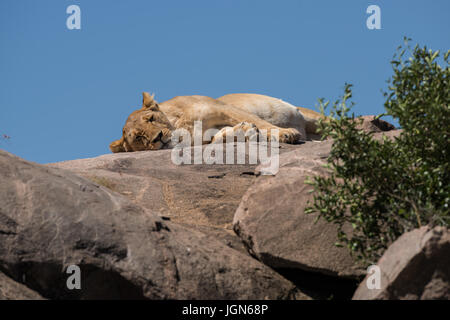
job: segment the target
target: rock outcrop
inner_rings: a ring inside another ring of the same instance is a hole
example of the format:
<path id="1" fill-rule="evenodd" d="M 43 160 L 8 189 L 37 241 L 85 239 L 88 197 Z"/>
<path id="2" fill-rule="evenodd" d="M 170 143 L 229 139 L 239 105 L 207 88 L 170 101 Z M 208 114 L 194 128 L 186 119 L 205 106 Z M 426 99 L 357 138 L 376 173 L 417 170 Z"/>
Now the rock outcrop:
<path id="1" fill-rule="evenodd" d="M 0 254 L 0 271 L 15 281 L 26 286 L 46 298 L 55 299 L 257 299 L 269 299 L 308 298 L 295 288 L 293 284 L 256 260 L 194 230 L 190 230 L 161 218 L 151 210 L 138 206 L 119 194 L 65 170 L 36 164 L 25 161 L 4 151 L 0 151 Z M 81 268 L 81 290 L 69 290 L 66 285 L 67 277 L 66 268 L 73 263 Z"/>
<path id="2" fill-rule="evenodd" d="M 304 182 L 309 178 L 315 175 L 326 175 L 327 171 L 323 167 L 331 149 L 333 141 L 327 140 L 321 142 L 311 141 L 299 146 L 294 150 L 280 155 L 280 169 L 276 176 L 259 176 L 245 194 L 235 214 L 233 223 L 235 232 L 240 236 L 251 254 L 266 264 L 276 269 L 287 268 L 320 273 L 324 275 L 347 278 L 360 279 L 365 271 L 361 266 L 356 264 L 346 248 L 339 248 L 335 246 L 337 235 L 337 227 L 321 219 L 317 221 L 317 214 L 306 214 L 305 209 L 313 198 L 311 193 L 312 187 Z M 391 125 L 380 125 L 380 132 L 374 133 L 374 139 L 381 139 L 383 135 L 392 138 L 399 135 L 400 130 L 391 130 Z M 385 128 L 389 132 L 382 132 Z"/>
<path id="3" fill-rule="evenodd" d="M 1 272 L 0 273 L 0 300 L 43 300 L 43 298 L 37 293 L 29 289 L 28 287 L 13 280 Z"/>
<path id="4" fill-rule="evenodd" d="M 316 222 L 317 214 L 307 214 L 303 211 L 313 197 L 310 191 L 312 187 L 304 182 L 310 176 L 327 174 L 323 166 L 332 144 L 332 140 L 323 142 L 308 142 L 300 146 L 295 150 L 280 156 L 280 169 L 276 176 L 259 176 L 243 197 L 234 217 L 234 230 L 239 235 L 253 255 L 266 264 L 274 268 L 288 268 L 321 273 L 326 275 L 353 278 L 359 278 L 362 274 L 362 270 L 357 266 L 346 248 L 339 248 L 334 245 L 337 238 L 337 230 L 335 226 L 322 220 Z"/>
<path id="5" fill-rule="evenodd" d="M 369 290 L 367 283 L 374 274 L 368 275 L 360 285 L 354 295 L 353 300 L 395 300 L 399 299 L 412 300 L 435 300 L 439 299 L 450 300 L 450 231 L 443 227 L 423 227 L 404 234 L 393 243 L 386 251 L 377 264 L 380 271 L 380 289 L 373 288 Z"/>
<path id="6" fill-rule="evenodd" d="M 269 299 L 350 298 L 365 270 L 355 263 L 345 248 L 336 248 L 336 227 L 322 220 L 316 221 L 316 215 L 306 215 L 304 210 L 312 196 L 304 179 L 317 174 L 327 174 L 323 167 L 333 142 L 328 141 L 309 141 L 301 145 L 280 144 L 280 169 L 274 177 L 261 175 L 265 167 L 247 163 L 238 165 L 218 164 L 175 165 L 171 160 L 172 150 L 165 150 L 112 154 L 39 166 L 0 150 L 0 267 L 0 298 L 39 299 Z M 361 128 L 375 133 L 376 138 L 397 136 L 400 130 L 368 117 Z M 68 290 L 66 268 L 73 263 L 81 267 L 82 290 Z"/>
<path id="7" fill-rule="evenodd" d="M 123 195 L 136 204 L 151 210 L 164 218 L 193 230 L 197 230 L 213 238 L 218 239 L 235 249 L 246 252 L 240 240 L 232 230 L 232 223 L 233 217 L 243 195 L 255 179 L 256 164 L 249 164 L 248 155 L 245 164 L 219 164 L 175 165 L 171 159 L 171 150 L 159 150 L 139 152 L 111 154 L 104 155 L 94 158 L 67 161 L 51 164 L 49 166 L 67 169 L 96 183 Z M 283 144 L 280 149 L 280 154 L 293 150 L 298 146 Z"/>
<path id="8" fill-rule="evenodd" d="M 368 116 L 363 116 L 356 118 L 359 122 L 358 118 L 363 120 L 362 124 L 357 127 L 363 131 L 375 133 L 380 132 L 384 132 L 391 131 L 396 129 L 395 126 L 388 122 L 376 117 L 377 116 L 371 115 L 366 115 Z"/>

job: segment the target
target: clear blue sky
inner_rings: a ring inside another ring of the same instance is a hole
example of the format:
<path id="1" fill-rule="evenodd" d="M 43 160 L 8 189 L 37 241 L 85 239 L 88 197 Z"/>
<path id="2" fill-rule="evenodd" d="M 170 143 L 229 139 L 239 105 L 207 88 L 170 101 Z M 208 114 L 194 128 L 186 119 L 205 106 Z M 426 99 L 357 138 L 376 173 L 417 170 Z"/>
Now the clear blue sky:
<path id="1" fill-rule="evenodd" d="M 319 97 L 335 100 L 341 93 L 345 82 L 353 83 L 357 114 L 375 114 L 383 112 L 383 98 L 381 92 L 386 86 L 385 80 L 391 75 L 390 59 L 405 35 L 434 49 L 448 50 L 450 46 L 450 0 L 391 0 L 379 1 L 347 0 L 343 1 L 327 0 L 259 1 L 241 0 L 144 0 L 115 1 L 109 0 L 0 0 L 0 132 L 12 136 L 9 141 L 0 141 L 0 147 L 23 158 L 42 163 L 95 156 L 109 152 L 108 143 L 120 137 L 122 127 L 129 113 L 141 105 L 141 91 L 153 91 L 160 102 L 178 95 L 198 94 L 216 97 L 229 93 L 249 92 L 276 96 L 296 105 L 314 108 Z M 66 7 L 75 3 L 81 7 L 81 30 L 68 30 L 66 26 Z M 366 8 L 371 4 L 380 5 L 382 30 L 368 30 L 366 26 Z"/>

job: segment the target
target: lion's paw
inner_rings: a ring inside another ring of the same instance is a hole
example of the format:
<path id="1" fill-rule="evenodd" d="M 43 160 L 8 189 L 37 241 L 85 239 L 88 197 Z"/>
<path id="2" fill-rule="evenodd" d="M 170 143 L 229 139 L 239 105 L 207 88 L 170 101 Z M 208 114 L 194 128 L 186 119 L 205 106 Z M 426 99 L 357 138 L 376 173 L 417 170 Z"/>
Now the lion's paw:
<path id="1" fill-rule="evenodd" d="M 279 143 L 297 144 L 303 142 L 305 139 L 301 133 L 297 130 L 293 128 L 289 128 L 285 129 L 279 129 Z"/>
<path id="2" fill-rule="evenodd" d="M 212 143 L 220 143 L 229 142 L 226 137 L 234 137 L 233 141 L 257 141 L 259 133 L 259 129 L 257 128 L 255 124 L 247 122 L 242 122 L 232 127 L 225 127 L 220 130 L 212 139 Z"/>

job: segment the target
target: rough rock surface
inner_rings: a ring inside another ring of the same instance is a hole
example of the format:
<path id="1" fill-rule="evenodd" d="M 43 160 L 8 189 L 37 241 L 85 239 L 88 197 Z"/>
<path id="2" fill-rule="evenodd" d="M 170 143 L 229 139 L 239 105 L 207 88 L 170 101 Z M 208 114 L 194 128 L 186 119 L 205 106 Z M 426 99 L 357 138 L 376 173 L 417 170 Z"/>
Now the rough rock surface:
<path id="1" fill-rule="evenodd" d="M 429 299 L 439 299 L 450 300 L 450 231 L 443 227 L 436 227 L 432 229 L 428 227 L 423 227 L 404 234 L 393 243 L 386 251 L 377 264 L 380 269 L 381 276 L 380 281 L 381 289 L 368 289 L 367 284 L 369 274 L 360 285 L 354 295 L 353 299 L 357 300 L 414 299 L 428 300 Z"/>
<path id="2" fill-rule="evenodd" d="M 9 277 L 22 283 L 46 298 L 69 299 L 119 299 L 266 299 L 307 298 L 288 281 L 261 263 L 206 236 L 200 232 L 189 230 L 168 221 L 163 220 L 150 210 L 137 206 L 124 197 L 68 171 L 27 162 L 4 151 L 0 151 L 0 236 L 0 270 Z M 81 290 L 68 290 L 66 286 L 67 276 L 66 269 L 71 263 L 81 267 Z M 122 161 L 118 161 L 116 165 L 119 172 Z M 133 161 L 125 156 L 125 161 Z M 166 172 L 168 176 L 174 173 Z"/>
<path id="3" fill-rule="evenodd" d="M 334 245 L 337 238 L 337 227 L 321 219 L 316 222 L 317 214 L 305 214 L 304 210 L 308 205 L 308 201 L 312 201 L 313 196 L 309 191 L 313 188 L 305 183 L 305 179 L 314 175 L 325 175 L 326 171 L 322 166 L 326 161 L 332 146 L 332 140 L 327 140 L 321 142 L 311 141 L 299 146 L 293 151 L 285 153 L 280 156 L 280 169 L 276 176 L 259 176 L 243 197 L 234 217 L 234 230 L 242 239 L 251 254 L 266 264 L 276 269 L 287 268 L 318 272 L 326 275 L 357 279 L 364 275 L 364 270 L 356 264 L 346 248 L 339 248 Z M 394 131 L 374 133 L 375 139 L 380 139 L 384 135 L 391 138 L 399 135 L 399 129 Z"/>
<path id="4" fill-rule="evenodd" d="M 362 116 L 357 119 L 363 119 L 363 123 L 358 127 L 361 129 L 367 132 L 382 132 L 391 131 L 396 129 L 394 125 L 393 125 L 388 122 L 381 119 L 376 119 L 376 116 L 372 115 L 368 115 L 366 116 Z"/>
<path id="5" fill-rule="evenodd" d="M 43 300 L 43 298 L 37 293 L 31 290 L 25 286 L 11 279 L 1 272 L 0 273 L 0 300 Z"/>
<path id="6" fill-rule="evenodd" d="M 66 161 L 48 165 L 70 170 L 95 182 L 125 196 L 138 205 L 151 210 L 172 221 L 192 229 L 198 230 L 214 238 L 219 239 L 233 248 L 246 252 L 242 243 L 232 230 L 232 222 L 234 214 L 244 193 L 253 182 L 255 178 L 254 171 L 257 164 L 249 164 L 247 155 L 246 164 L 234 165 L 225 164 L 209 165 L 205 164 L 191 165 L 175 165 L 171 159 L 171 150 L 160 150 L 128 153 L 108 154 L 94 158 Z M 299 146 L 282 144 L 279 152 L 283 153 L 292 150 Z"/>
<path id="7" fill-rule="evenodd" d="M 280 156 L 280 169 L 276 176 L 259 176 L 243 197 L 234 217 L 234 230 L 242 239 L 248 248 L 250 253 L 266 264 L 274 268 L 293 268 L 317 272 L 333 276 L 358 277 L 363 273 L 355 265 L 346 248 L 338 248 L 334 245 L 337 233 L 335 226 L 322 220 L 316 221 L 317 216 L 313 214 L 305 214 L 304 210 L 312 196 L 309 192 L 312 188 L 304 182 L 307 177 L 316 174 L 326 174 L 323 165 L 332 145 L 332 140 L 322 142 L 308 142 L 300 146 L 295 150 Z"/>

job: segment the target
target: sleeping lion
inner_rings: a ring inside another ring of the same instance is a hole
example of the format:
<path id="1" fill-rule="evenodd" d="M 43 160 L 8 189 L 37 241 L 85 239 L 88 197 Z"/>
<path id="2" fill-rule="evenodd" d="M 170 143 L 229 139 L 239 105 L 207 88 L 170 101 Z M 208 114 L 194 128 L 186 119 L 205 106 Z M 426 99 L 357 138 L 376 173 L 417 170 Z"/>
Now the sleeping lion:
<path id="1" fill-rule="evenodd" d="M 202 143 L 214 142 L 220 135 L 223 139 L 230 130 L 266 130 L 268 139 L 273 136 L 272 129 L 278 129 L 279 142 L 295 144 L 310 138 L 317 138 L 316 131 L 316 122 L 322 115 L 312 110 L 294 106 L 277 98 L 256 94 L 229 94 L 216 99 L 204 96 L 179 96 L 159 104 L 150 93 L 143 92 L 143 107 L 131 113 L 124 126 L 122 138 L 109 144 L 113 153 L 152 150 L 172 147 L 170 142 L 173 130 L 182 128 L 188 130 L 193 136 L 194 121 L 201 120 L 203 133 L 209 129 L 218 129 L 218 133 L 210 140 Z"/>

